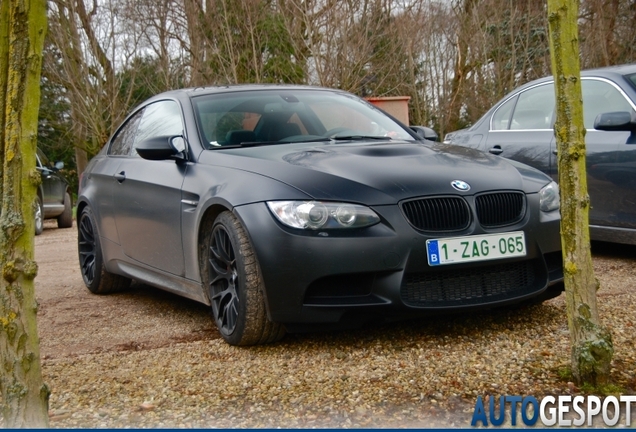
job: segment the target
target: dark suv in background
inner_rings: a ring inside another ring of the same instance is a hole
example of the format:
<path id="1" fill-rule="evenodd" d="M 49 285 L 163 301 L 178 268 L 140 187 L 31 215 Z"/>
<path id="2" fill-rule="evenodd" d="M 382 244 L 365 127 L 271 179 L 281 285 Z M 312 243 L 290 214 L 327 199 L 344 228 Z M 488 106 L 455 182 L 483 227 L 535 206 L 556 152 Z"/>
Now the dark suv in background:
<path id="1" fill-rule="evenodd" d="M 36 200 L 35 217 L 35 235 L 41 234 L 44 227 L 44 219 L 49 219 L 56 218 L 58 227 L 61 228 L 68 228 L 72 227 L 73 218 L 72 211 L 72 202 L 68 182 L 59 172 L 64 166 L 63 162 L 57 162 L 53 165 L 43 152 L 38 147 L 37 152 L 37 169 L 40 173 L 42 181 L 38 188 Z"/>

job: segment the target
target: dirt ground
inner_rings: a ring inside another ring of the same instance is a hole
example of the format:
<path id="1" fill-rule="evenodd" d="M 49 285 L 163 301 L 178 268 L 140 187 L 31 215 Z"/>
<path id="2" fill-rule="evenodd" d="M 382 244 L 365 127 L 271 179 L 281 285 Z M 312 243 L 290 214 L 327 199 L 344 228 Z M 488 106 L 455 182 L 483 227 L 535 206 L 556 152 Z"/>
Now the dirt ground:
<path id="1" fill-rule="evenodd" d="M 564 294 L 541 305 L 523 309 L 523 313 L 505 309 L 418 322 L 397 323 L 344 332 L 288 335 L 278 344 L 247 349 L 228 346 L 220 340 L 207 306 L 137 283 L 127 292 L 103 296 L 91 294 L 84 286 L 78 267 L 76 228 L 58 229 L 48 221 L 43 234 L 34 239 L 39 270 L 35 285 L 39 309 L 40 344 L 45 380 L 52 390 L 50 402 L 51 426 L 60 428 L 183 427 L 257 428 L 430 427 L 468 427 L 478 394 L 544 395 L 584 394 L 559 374 L 569 358 L 569 340 L 565 315 Z M 633 330 L 636 281 L 636 246 L 593 244 L 594 268 L 603 288 L 598 293 L 601 318 L 612 330 L 615 350 L 611 379 L 629 394 L 634 394 L 636 383 L 634 379 L 636 343 Z"/>
<path id="2" fill-rule="evenodd" d="M 107 351 L 124 351 L 155 348 L 178 342 L 215 338 L 220 337 L 211 319 L 208 306 L 141 284 L 135 284 L 126 292 L 102 296 L 92 294 L 85 288 L 79 269 L 77 251 L 77 231 L 75 226 L 70 229 L 57 229 L 55 221 L 46 221 L 44 232 L 35 238 L 35 256 L 39 269 L 35 282 L 37 300 L 39 304 L 38 321 L 41 354 L 44 359 L 67 357 Z"/>
<path id="3" fill-rule="evenodd" d="M 71 357 L 84 354 L 112 351 L 126 351 L 156 348 L 180 342 L 212 339 L 220 337 L 211 319 L 209 308 L 202 304 L 141 284 L 133 284 L 129 291 L 105 296 L 91 294 L 84 286 L 79 270 L 77 254 L 77 231 L 75 226 L 70 229 L 57 229 L 54 221 L 46 221 L 44 232 L 35 238 L 35 255 L 39 268 L 36 284 L 36 296 L 39 303 L 38 323 L 41 345 L 41 354 L 44 359 Z M 636 247 L 601 243 L 592 245 L 595 271 L 603 286 L 612 288 L 599 291 L 599 298 L 608 295 L 615 295 L 636 289 L 634 265 L 636 258 Z M 563 302 L 563 295 L 551 302 Z"/>

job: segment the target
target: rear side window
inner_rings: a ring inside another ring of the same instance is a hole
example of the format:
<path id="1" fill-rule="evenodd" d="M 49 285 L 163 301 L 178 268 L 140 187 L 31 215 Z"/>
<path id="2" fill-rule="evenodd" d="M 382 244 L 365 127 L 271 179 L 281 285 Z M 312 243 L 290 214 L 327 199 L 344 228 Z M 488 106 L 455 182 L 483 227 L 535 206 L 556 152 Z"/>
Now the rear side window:
<path id="1" fill-rule="evenodd" d="M 492 130 L 507 130 L 509 127 L 511 114 L 516 102 L 517 97 L 512 97 L 507 101 L 502 104 L 497 110 L 493 116 L 491 126 Z"/>
<path id="2" fill-rule="evenodd" d="M 46 168 L 50 167 L 50 163 L 48 159 L 40 149 L 38 148 L 36 152 L 36 154 L 37 166 L 41 168 Z"/>
<path id="3" fill-rule="evenodd" d="M 510 124 L 510 130 L 552 129 L 555 101 L 554 88 L 553 84 L 546 84 L 527 90 L 519 95 Z"/>

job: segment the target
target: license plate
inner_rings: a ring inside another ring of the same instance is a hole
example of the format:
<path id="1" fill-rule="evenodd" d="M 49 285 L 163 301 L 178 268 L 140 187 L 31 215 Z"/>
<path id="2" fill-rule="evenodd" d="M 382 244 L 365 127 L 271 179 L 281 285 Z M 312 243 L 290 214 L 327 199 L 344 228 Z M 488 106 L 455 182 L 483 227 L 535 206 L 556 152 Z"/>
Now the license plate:
<path id="1" fill-rule="evenodd" d="M 526 250 L 524 231 L 522 231 L 499 234 L 494 234 L 427 240 L 427 250 L 428 262 L 431 266 L 469 262 L 492 260 L 513 257 L 526 256 Z"/>

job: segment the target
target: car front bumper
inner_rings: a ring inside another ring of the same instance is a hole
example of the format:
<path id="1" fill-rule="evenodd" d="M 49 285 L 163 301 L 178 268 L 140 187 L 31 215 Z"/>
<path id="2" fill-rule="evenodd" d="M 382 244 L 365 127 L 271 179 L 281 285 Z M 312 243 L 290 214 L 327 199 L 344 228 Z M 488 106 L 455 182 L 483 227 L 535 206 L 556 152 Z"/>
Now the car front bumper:
<path id="1" fill-rule="evenodd" d="M 550 298 L 562 292 L 563 278 L 558 214 L 538 213 L 538 195 L 528 195 L 528 210 L 524 220 L 503 229 L 485 231 L 476 223 L 460 233 L 444 234 L 423 233 L 414 229 L 407 221 L 397 205 L 372 207 L 382 220 L 379 224 L 364 229 L 323 231 L 297 230 L 279 224 L 263 202 L 237 207 L 233 210 L 247 229 L 260 264 L 265 287 L 269 319 L 283 323 L 290 329 L 304 325 L 351 322 L 360 324 L 366 319 L 398 319 L 473 309 L 494 307 L 526 300 Z M 429 267 L 425 241 L 429 239 L 521 230 L 525 232 L 527 256 L 523 257 Z"/>

